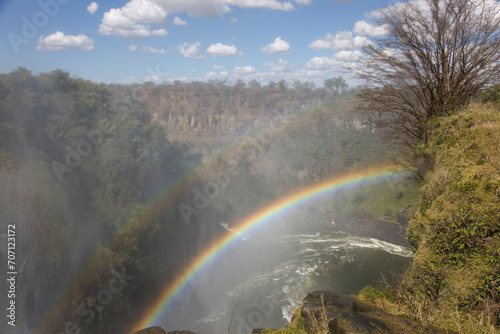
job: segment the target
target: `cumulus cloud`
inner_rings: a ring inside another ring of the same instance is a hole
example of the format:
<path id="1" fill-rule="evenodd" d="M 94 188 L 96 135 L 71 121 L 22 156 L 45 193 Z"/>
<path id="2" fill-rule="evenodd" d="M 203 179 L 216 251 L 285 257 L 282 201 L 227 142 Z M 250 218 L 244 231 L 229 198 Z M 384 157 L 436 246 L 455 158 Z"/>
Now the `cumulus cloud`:
<path id="1" fill-rule="evenodd" d="M 234 17 L 228 15 L 231 11 L 231 7 L 264 9 L 289 11 L 295 9 L 294 5 L 289 1 L 271 0 L 131 0 L 120 8 L 113 8 L 104 13 L 101 24 L 99 28 L 99 33 L 103 35 L 113 35 L 132 39 L 151 36 L 165 36 L 167 33 L 165 29 L 159 29 L 155 30 L 151 28 L 150 24 L 164 25 L 167 14 L 180 13 L 185 13 L 192 17 L 207 16 L 211 17 L 216 16 L 227 16 L 229 21 L 237 21 Z M 310 4 L 312 0 L 294 0 L 297 4 L 305 5 Z M 178 17 L 173 20 L 175 25 L 183 25 L 187 23 Z"/>
<path id="2" fill-rule="evenodd" d="M 185 58 L 200 59 L 205 59 L 206 57 L 200 53 L 201 42 L 197 42 L 191 43 L 184 42 L 183 45 L 178 46 L 178 50 Z"/>
<path id="3" fill-rule="evenodd" d="M 315 57 L 306 63 L 306 67 L 310 69 L 327 69 L 329 68 L 341 66 L 341 62 L 333 58 L 329 57 Z"/>
<path id="4" fill-rule="evenodd" d="M 58 51 L 65 50 L 68 48 L 77 48 L 85 50 L 94 50 L 94 41 L 86 36 L 82 34 L 76 36 L 70 35 L 66 35 L 58 30 L 57 32 L 53 34 L 46 37 L 42 36 L 39 37 L 37 45 L 37 50 L 46 51 Z"/>
<path id="5" fill-rule="evenodd" d="M 87 10 L 90 14 L 94 15 L 97 11 L 99 7 L 99 6 L 96 2 L 92 2 L 88 7 L 87 5 Z"/>
<path id="6" fill-rule="evenodd" d="M 341 31 L 334 35 L 328 32 L 325 37 L 325 38 L 317 40 L 309 44 L 309 48 L 316 50 L 326 50 L 330 49 L 339 50 L 351 50 L 358 49 L 373 42 L 364 36 L 353 36 L 353 33 L 349 31 Z"/>
<path id="7" fill-rule="evenodd" d="M 243 8 L 254 8 L 265 9 L 278 10 L 289 11 L 295 8 L 291 2 L 285 1 L 281 2 L 276 0 L 222 0 L 222 2 L 228 5 L 235 6 Z M 303 2 L 304 0 L 300 1 L 298 2 Z"/>
<path id="8" fill-rule="evenodd" d="M 225 71 L 217 72 L 219 73 L 212 71 L 205 73 L 205 75 L 201 78 L 205 81 L 214 80 L 223 80 L 228 78 L 229 74 L 229 73 Z"/>
<path id="9" fill-rule="evenodd" d="M 291 52 L 290 44 L 284 40 L 279 37 L 277 37 L 274 41 L 273 43 L 269 44 L 261 49 L 262 52 L 269 54 L 274 54 L 289 55 Z"/>
<path id="10" fill-rule="evenodd" d="M 362 52 L 358 50 L 343 50 L 333 54 L 331 57 L 315 57 L 306 63 L 306 68 L 311 69 L 319 70 L 338 69 L 344 68 L 348 66 L 351 67 L 355 67 L 357 63 L 358 58 L 362 56 Z"/>
<path id="11" fill-rule="evenodd" d="M 264 63 L 263 66 L 265 67 L 269 67 L 269 71 L 275 73 L 283 73 L 292 72 L 292 67 L 294 66 L 287 61 L 280 58 L 277 63 L 272 62 Z"/>
<path id="12" fill-rule="evenodd" d="M 243 66 L 241 67 L 235 67 L 233 70 L 233 74 L 238 75 L 249 75 L 256 72 L 256 69 L 251 66 Z"/>
<path id="13" fill-rule="evenodd" d="M 210 45 L 208 49 L 206 50 L 208 54 L 212 55 L 214 57 L 235 56 L 240 56 L 244 54 L 240 52 L 239 52 L 235 46 L 233 45 L 225 45 L 221 43 L 216 43 L 218 44 L 214 44 Z"/>
<path id="14" fill-rule="evenodd" d="M 357 61 L 361 56 L 362 58 L 362 52 L 358 50 L 350 51 L 352 50 L 343 50 L 336 53 L 332 56 L 333 58 L 334 59 L 345 62 L 353 62 Z"/>
<path id="15" fill-rule="evenodd" d="M 223 15 L 230 12 L 229 5 L 225 4 L 223 0 L 152 0 L 160 6 L 170 14 L 175 13 L 187 13 L 189 16 L 194 17 L 207 16 L 211 17 L 219 15 Z"/>
<path id="16" fill-rule="evenodd" d="M 99 29 L 99 33 L 103 35 L 113 35 L 133 39 L 152 36 L 166 36 L 168 32 L 164 29 L 151 29 L 150 24 L 164 24 L 168 12 L 152 1 L 148 0 L 132 0 L 122 7 L 111 9 L 104 14 Z"/>
<path id="17" fill-rule="evenodd" d="M 125 17 L 132 19 L 138 22 L 149 23 L 162 24 L 167 15 L 167 11 L 153 1 L 151 0 L 132 0 L 124 5 L 121 9 L 122 12 Z"/>
<path id="18" fill-rule="evenodd" d="M 192 17 L 209 16 L 209 17 L 225 15 L 231 13 L 231 7 L 248 8 L 278 10 L 289 11 L 294 9 L 294 5 L 289 1 L 267 0 L 150 0 L 153 1 L 160 6 L 170 14 L 175 13 L 186 13 Z M 305 5 L 311 3 L 311 0 L 295 0 L 296 3 Z"/>
<path id="19" fill-rule="evenodd" d="M 132 44 L 127 48 L 131 51 L 139 51 L 145 53 L 150 53 L 163 54 L 168 53 L 166 50 L 162 49 L 157 49 L 153 47 L 149 46 L 145 46 L 139 47 L 135 45 Z"/>
<path id="20" fill-rule="evenodd" d="M 356 34 L 363 36 L 372 37 L 382 37 L 387 35 L 389 31 L 387 26 L 378 26 L 370 24 L 364 20 L 363 20 L 355 22 L 355 26 L 353 32 Z"/>
<path id="21" fill-rule="evenodd" d="M 175 25 L 187 25 L 187 22 L 186 21 L 179 18 L 180 17 L 175 17 L 173 21 Z"/>

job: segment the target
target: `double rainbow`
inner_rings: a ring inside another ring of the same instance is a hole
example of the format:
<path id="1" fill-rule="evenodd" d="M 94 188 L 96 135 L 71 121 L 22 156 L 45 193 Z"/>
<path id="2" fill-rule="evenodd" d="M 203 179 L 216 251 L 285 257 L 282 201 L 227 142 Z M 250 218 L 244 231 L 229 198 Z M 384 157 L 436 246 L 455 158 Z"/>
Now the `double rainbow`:
<path id="1" fill-rule="evenodd" d="M 369 183 L 385 180 L 395 177 L 399 178 L 405 176 L 408 172 L 396 169 L 392 166 L 384 166 L 361 171 L 353 172 L 340 176 L 309 186 L 276 201 L 242 220 L 233 228 L 243 233 L 247 233 L 290 209 L 310 200 L 324 195 Z M 230 246 L 240 239 L 238 234 L 228 232 L 216 240 L 200 253 L 170 282 L 166 286 L 157 298 L 138 320 L 133 327 L 134 332 L 141 329 L 159 324 L 160 319 L 165 315 L 187 285 L 206 267 L 211 263 Z"/>

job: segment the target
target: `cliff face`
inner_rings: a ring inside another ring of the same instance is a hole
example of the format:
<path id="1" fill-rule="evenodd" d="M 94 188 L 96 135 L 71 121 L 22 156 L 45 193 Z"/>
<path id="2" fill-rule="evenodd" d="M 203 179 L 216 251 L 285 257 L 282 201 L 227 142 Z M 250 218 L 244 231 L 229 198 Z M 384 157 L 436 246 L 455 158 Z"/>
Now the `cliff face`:
<path id="1" fill-rule="evenodd" d="M 466 109 L 449 117 L 437 119 L 434 123 L 435 129 L 427 147 L 422 151 L 434 160 L 434 169 L 428 173 L 422 188 L 419 210 L 409 224 L 408 234 L 409 240 L 416 250 L 415 261 L 407 273 L 400 292 L 403 299 L 413 313 L 432 314 L 433 310 L 455 310 L 471 312 L 466 316 L 455 321 L 467 323 L 475 321 L 465 318 L 475 315 L 494 324 L 500 324 L 500 133 L 500 110 L 493 105 L 473 104 Z M 489 332 L 485 326 L 481 332 Z"/>
<path id="2" fill-rule="evenodd" d="M 289 88 L 283 90 L 265 87 L 242 88 L 217 85 L 205 83 L 193 83 L 179 86 L 157 86 L 138 92 L 131 91 L 129 95 L 137 97 L 145 103 L 146 110 L 152 114 L 154 120 L 164 125 L 171 140 L 188 141 L 199 147 L 206 148 L 211 143 L 224 142 L 226 138 L 243 136 L 253 130 L 261 128 L 270 122 L 286 119 L 303 109 L 333 97 L 332 92 L 328 92 L 322 89 L 315 90 L 293 89 Z M 336 123 L 340 126 L 349 126 L 359 129 L 367 127 L 361 119 L 347 119 L 337 118 Z"/>
<path id="3" fill-rule="evenodd" d="M 212 134 L 226 133 L 234 133 L 256 125 L 263 120 L 276 117 L 280 115 L 286 115 L 317 102 L 324 97 L 324 93 L 309 91 L 311 92 L 281 91 L 266 88 L 248 89 L 237 89 L 233 87 L 217 87 L 201 84 L 199 85 L 186 85 L 182 87 L 158 87 L 144 95 L 147 109 L 170 130 L 169 134 L 174 136 L 185 132 L 198 134 L 204 132 Z"/>

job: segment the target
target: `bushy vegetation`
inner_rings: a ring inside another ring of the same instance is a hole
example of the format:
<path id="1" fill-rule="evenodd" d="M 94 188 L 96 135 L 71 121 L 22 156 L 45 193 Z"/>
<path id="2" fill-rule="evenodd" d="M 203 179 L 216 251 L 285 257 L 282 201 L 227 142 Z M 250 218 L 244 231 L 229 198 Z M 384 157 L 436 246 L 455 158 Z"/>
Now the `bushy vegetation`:
<path id="1" fill-rule="evenodd" d="M 368 113 L 355 111 L 355 101 L 350 95 L 329 100 L 303 110 L 298 113 L 300 122 L 294 122 L 283 130 L 279 137 L 279 143 L 271 147 L 271 153 L 284 163 L 281 173 L 286 181 L 289 190 L 353 171 L 378 166 L 397 165 L 396 147 L 382 140 L 370 125 L 376 117 Z M 416 210 L 420 185 L 410 178 L 401 180 L 393 180 L 364 186 L 343 192 L 333 198 L 326 206 L 322 203 L 323 207 L 334 214 L 399 223 L 407 222 Z"/>
<path id="2" fill-rule="evenodd" d="M 499 166 L 500 110 L 495 103 L 473 103 L 467 107 L 450 116 L 434 119 L 434 129 L 427 146 L 419 148 L 432 158 L 434 169 L 427 176 L 422 188 L 419 209 L 409 225 L 408 236 L 415 251 L 414 262 L 404 276 L 399 278 L 398 283 L 383 292 L 368 289 L 361 294 L 368 302 L 387 303 L 394 312 L 411 316 L 424 322 L 465 333 L 498 333 L 500 306 L 500 172 Z"/>
<path id="3" fill-rule="evenodd" d="M 180 247 L 179 241 L 172 232 L 185 225 L 177 210 L 177 205 L 186 195 L 178 193 L 160 208 L 151 208 L 148 202 L 159 191 L 158 184 L 167 185 L 186 172 L 186 161 L 191 160 L 184 146 L 168 141 L 164 128 L 153 122 L 140 101 L 123 99 L 104 86 L 76 78 L 71 78 L 68 73 L 59 70 L 34 76 L 27 69 L 19 68 L 11 73 L 0 75 L 0 202 L 2 222 L 16 223 L 20 242 L 18 263 L 23 265 L 20 279 L 24 282 L 18 293 L 19 303 L 26 306 L 28 328 L 33 329 L 43 317 L 48 319 L 44 330 L 58 332 L 69 320 L 79 324 L 82 332 L 123 332 L 127 326 L 126 316 L 140 309 L 143 302 L 153 295 L 161 280 L 168 279 L 183 262 L 171 257 L 158 262 L 156 257 L 167 250 L 189 258 L 213 236 L 210 232 L 198 237 L 196 246 Z M 135 279 L 112 304 L 95 317 L 95 321 L 87 322 L 77 316 L 75 311 L 82 301 L 90 302 L 100 289 L 106 288 L 113 271 L 122 272 L 122 268 Z M 197 232 L 195 228 L 185 228 L 184 234 L 193 239 Z"/>

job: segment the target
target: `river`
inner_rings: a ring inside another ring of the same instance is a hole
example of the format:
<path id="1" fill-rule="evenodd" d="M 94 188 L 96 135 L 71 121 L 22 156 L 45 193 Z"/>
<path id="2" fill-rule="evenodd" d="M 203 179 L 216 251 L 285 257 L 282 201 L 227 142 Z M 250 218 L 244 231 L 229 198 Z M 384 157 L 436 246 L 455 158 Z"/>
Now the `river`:
<path id="1" fill-rule="evenodd" d="M 306 294 L 315 290 L 328 290 L 341 293 L 356 293 L 366 285 L 376 285 L 384 274 L 390 278 L 392 274 L 402 273 L 412 261 L 412 255 L 410 249 L 375 239 L 358 237 L 344 232 L 326 231 L 272 235 L 262 238 L 241 238 L 240 242 L 195 280 L 170 312 L 162 320 L 162 327 L 167 331 L 188 329 L 201 334 L 222 333 L 245 334 L 256 328 L 280 328 L 286 325 Z"/>

